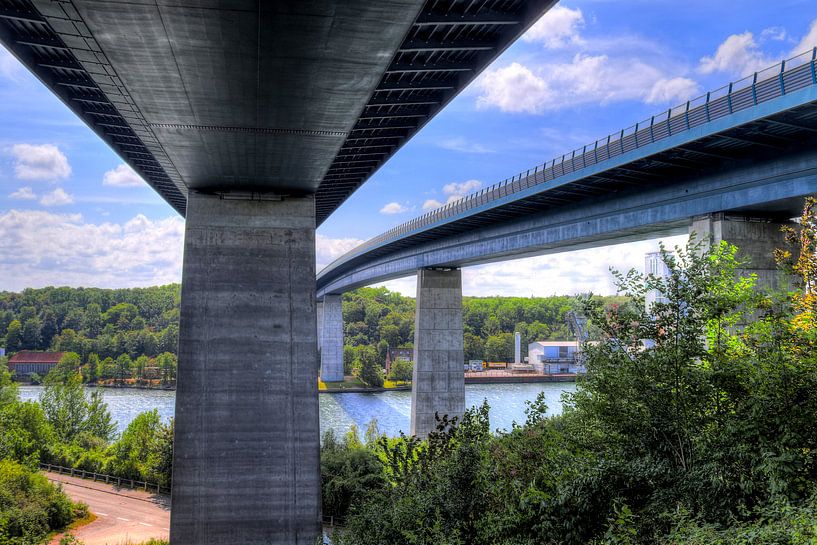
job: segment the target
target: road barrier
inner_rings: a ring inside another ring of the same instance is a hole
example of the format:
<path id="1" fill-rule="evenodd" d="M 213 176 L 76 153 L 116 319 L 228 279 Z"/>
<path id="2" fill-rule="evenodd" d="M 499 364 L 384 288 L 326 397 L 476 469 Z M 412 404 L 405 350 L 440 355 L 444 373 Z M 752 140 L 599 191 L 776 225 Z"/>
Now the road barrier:
<path id="1" fill-rule="evenodd" d="M 40 464 L 40 469 L 47 471 L 95 481 L 133 489 L 139 489 L 169 495 L 171 490 L 167 487 L 164 487 L 158 484 L 145 482 L 132 479 L 86 471 L 81 469 L 71 468 L 49 464 Z"/>

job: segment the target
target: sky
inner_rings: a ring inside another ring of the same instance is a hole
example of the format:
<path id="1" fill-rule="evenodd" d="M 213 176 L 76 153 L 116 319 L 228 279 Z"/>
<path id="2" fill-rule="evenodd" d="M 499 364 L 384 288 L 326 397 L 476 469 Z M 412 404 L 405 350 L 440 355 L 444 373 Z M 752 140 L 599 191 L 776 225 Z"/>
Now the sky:
<path id="1" fill-rule="evenodd" d="M 627 0 L 573 0 L 557 4 L 382 167 L 318 229 L 316 254 L 318 270 L 359 243 L 435 207 L 533 167 L 744 76 L 817 46 L 817 4 L 812 0 Z M 184 220 L 0 45 L 0 291 L 52 285 L 111 287 L 149 286 L 181 281 Z M 541 296 L 587 292 L 615 294 L 609 269 L 643 268 L 645 253 L 658 249 L 658 239 L 464 268 L 464 295 Z M 416 279 L 404 278 L 385 285 L 413 297 Z M 686 242 L 683 236 L 664 240 L 670 247 Z"/>

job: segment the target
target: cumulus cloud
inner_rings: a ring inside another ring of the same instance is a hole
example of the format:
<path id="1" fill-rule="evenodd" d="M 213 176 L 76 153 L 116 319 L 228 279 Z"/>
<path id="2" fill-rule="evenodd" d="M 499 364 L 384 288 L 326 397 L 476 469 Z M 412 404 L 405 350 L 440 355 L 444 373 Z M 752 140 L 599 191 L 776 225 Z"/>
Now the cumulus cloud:
<path id="1" fill-rule="evenodd" d="M 670 79 L 657 80 L 644 99 L 646 103 L 651 104 L 680 103 L 692 99 L 700 93 L 700 88 L 696 82 L 688 78 L 678 77 Z"/>
<path id="2" fill-rule="evenodd" d="M 782 41 L 787 38 L 787 33 L 785 28 L 779 26 L 775 26 L 764 29 L 761 33 L 761 38 L 767 40 Z"/>
<path id="3" fill-rule="evenodd" d="M 184 222 L 178 217 L 153 221 L 140 214 L 124 224 L 110 223 L 93 224 L 85 222 L 80 214 L 58 214 L 45 211 L 27 211 L 11 210 L 0 214 L 0 267 L 3 271 L 4 289 L 19 290 L 24 288 L 57 285 L 109 287 L 146 286 L 176 282 L 181 279 L 182 249 Z"/>
<path id="4" fill-rule="evenodd" d="M 10 194 L 9 193 L 9 198 L 19 200 L 36 200 L 37 196 L 31 187 L 26 186 L 20 188 L 16 191 Z"/>
<path id="5" fill-rule="evenodd" d="M 423 203 L 422 208 L 425 212 L 426 211 L 432 210 L 443 206 L 443 203 L 435 199 L 428 199 Z"/>
<path id="6" fill-rule="evenodd" d="M 719 45 L 714 55 L 703 57 L 700 61 L 699 71 L 704 74 L 709 74 L 717 72 L 723 72 L 740 76 L 746 76 L 767 67 L 773 63 L 759 48 L 751 31 L 740 34 L 730 35 L 724 42 Z"/>
<path id="7" fill-rule="evenodd" d="M 678 91 L 680 87 L 677 80 L 670 85 L 661 81 L 669 82 L 663 70 L 634 57 L 615 57 L 577 53 L 570 62 L 547 64 L 531 68 L 515 62 L 505 67 L 489 70 L 476 83 L 481 92 L 477 100 L 477 108 L 496 108 L 505 112 L 539 114 L 551 110 L 591 103 L 604 104 L 626 100 L 640 100 L 645 102 L 654 97 L 653 88 L 657 85 L 669 91 Z M 685 83 L 685 90 L 689 89 L 689 83 Z"/>
<path id="8" fill-rule="evenodd" d="M 391 215 L 404 213 L 408 211 L 408 208 L 404 206 L 397 202 L 390 202 L 382 207 L 379 212 L 382 214 Z"/>
<path id="9" fill-rule="evenodd" d="M 481 188 L 483 183 L 479 180 L 471 179 L 464 182 L 458 183 L 454 182 L 447 184 L 443 187 L 443 193 L 451 197 L 460 198 Z"/>
<path id="10" fill-rule="evenodd" d="M 61 152 L 57 146 L 50 144 L 37 145 L 27 144 L 15 144 L 12 148 L 12 154 L 15 160 L 15 171 L 17 178 L 25 180 L 38 180 L 55 181 L 67 178 L 71 173 L 71 168 L 66 156 Z"/>
<path id="11" fill-rule="evenodd" d="M 626 271 L 632 268 L 643 271 L 645 254 L 658 250 L 658 240 L 643 241 L 514 260 L 463 268 L 463 294 L 469 296 L 534 296 L 567 295 L 591 292 L 603 295 L 611 295 L 617 292 L 609 268 Z M 416 296 L 416 280 L 413 276 L 382 283 L 387 287 L 408 296 Z M 687 235 L 663 238 L 663 242 L 670 248 L 686 243 Z"/>
<path id="12" fill-rule="evenodd" d="M 817 45 L 817 17 L 811 22 L 809 30 L 807 33 L 795 47 L 792 51 L 790 55 L 797 55 L 813 48 Z"/>
<path id="13" fill-rule="evenodd" d="M 40 204 L 44 206 L 60 206 L 70 204 L 74 202 L 73 196 L 64 191 L 62 188 L 57 188 L 51 192 L 44 194 L 40 200 Z"/>
<path id="14" fill-rule="evenodd" d="M 523 41 L 540 43 L 549 48 L 558 48 L 573 44 L 581 43 L 580 29 L 584 26 L 584 18 L 581 9 L 571 9 L 557 4 L 538 20 L 522 37 Z"/>
<path id="15" fill-rule="evenodd" d="M 480 154 L 489 153 L 493 153 L 493 150 L 475 142 L 471 142 L 462 137 L 455 137 L 453 138 L 444 139 L 437 143 L 439 147 L 447 150 L 468 153 Z"/>
<path id="16" fill-rule="evenodd" d="M 141 177 L 129 166 L 123 163 L 119 165 L 114 169 L 106 172 L 103 177 L 103 185 L 119 187 L 137 187 L 141 186 L 145 183 Z"/>
<path id="17" fill-rule="evenodd" d="M 331 238 L 320 234 L 316 234 L 316 258 L 317 270 L 319 271 L 344 254 L 350 251 L 365 241 L 353 238 Z"/>

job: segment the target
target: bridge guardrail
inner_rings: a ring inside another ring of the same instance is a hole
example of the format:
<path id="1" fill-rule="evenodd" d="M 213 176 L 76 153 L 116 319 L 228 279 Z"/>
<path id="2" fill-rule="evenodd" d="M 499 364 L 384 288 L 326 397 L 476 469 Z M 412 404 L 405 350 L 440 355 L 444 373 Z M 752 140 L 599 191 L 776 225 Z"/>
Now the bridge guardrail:
<path id="1" fill-rule="evenodd" d="M 624 154 L 676 134 L 812 85 L 817 85 L 817 47 L 681 104 L 576 150 L 488 187 L 437 208 L 389 230 L 357 246 L 349 254 L 358 255 L 389 240 L 423 227 L 460 214 L 502 197 L 510 195 Z M 348 254 L 337 259 L 323 270 L 331 270 L 336 264 L 348 259 Z"/>
<path id="2" fill-rule="evenodd" d="M 120 487 L 125 487 L 133 489 L 141 489 L 147 491 L 154 491 L 160 494 L 170 494 L 170 489 L 157 484 L 109 475 L 103 474 L 67 467 L 41 463 L 39 467 L 43 470 L 85 479 L 90 479 L 96 482 L 103 482 L 107 484 L 115 484 Z"/>

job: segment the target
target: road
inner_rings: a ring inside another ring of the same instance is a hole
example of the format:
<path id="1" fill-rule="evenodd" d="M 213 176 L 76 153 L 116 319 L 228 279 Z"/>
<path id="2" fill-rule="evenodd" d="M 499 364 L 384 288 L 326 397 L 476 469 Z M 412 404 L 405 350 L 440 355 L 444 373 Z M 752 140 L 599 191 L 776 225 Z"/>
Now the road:
<path id="1" fill-rule="evenodd" d="M 99 482 L 48 472 L 44 472 L 45 476 L 53 482 L 62 484 L 64 491 L 72 500 L 84 503 L 89 506 L 89 510 L 97 517 L 95 521 L 72 532 L 79 539 L 86 545 L 120 545 L 124 543 L 132 543 L 137 544 L 152 538 L 168 539 L 170 513 L 168 496 L 116 487 Z"/>

